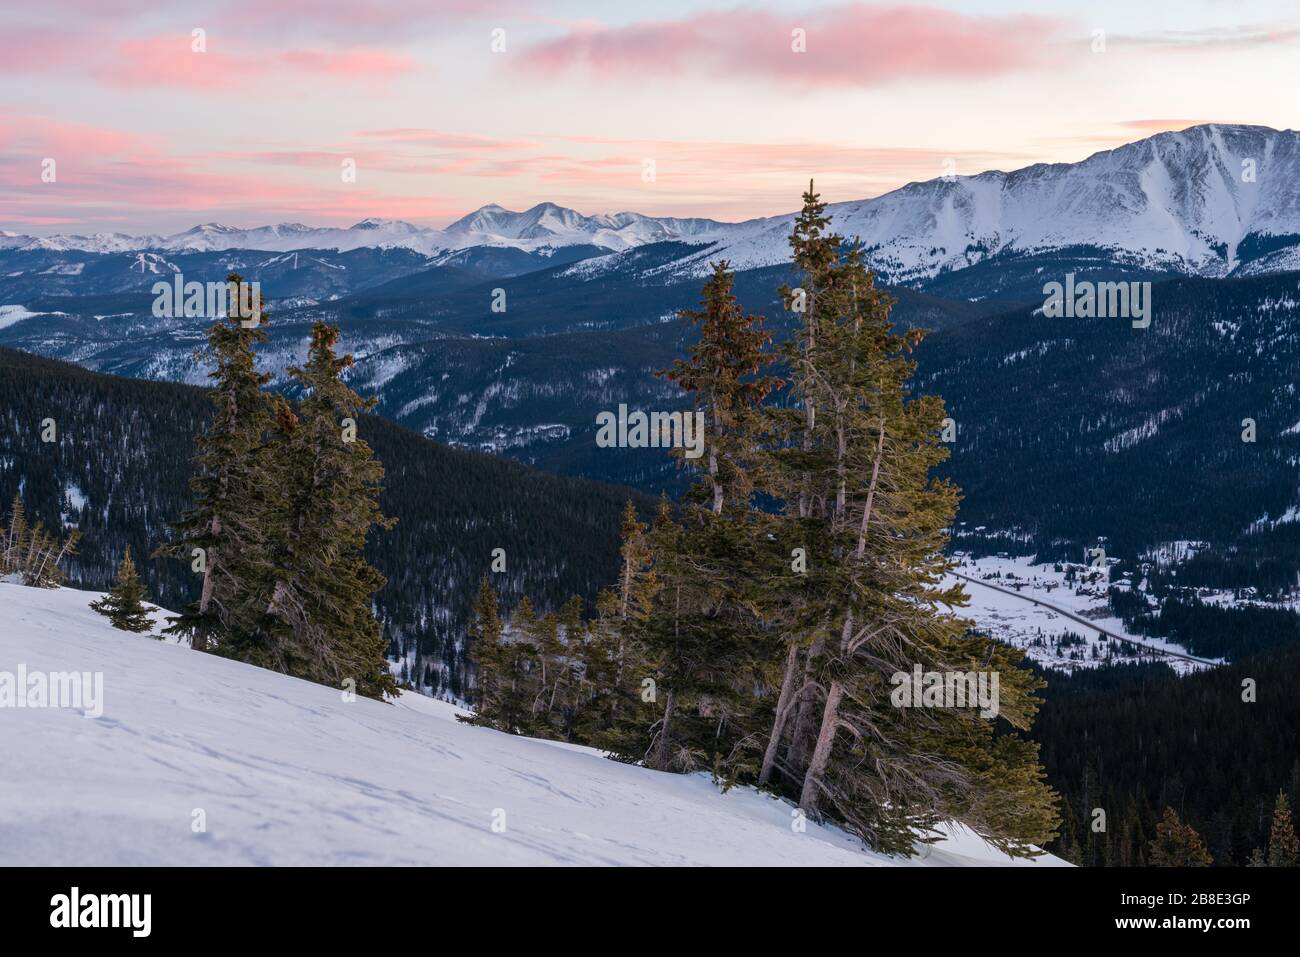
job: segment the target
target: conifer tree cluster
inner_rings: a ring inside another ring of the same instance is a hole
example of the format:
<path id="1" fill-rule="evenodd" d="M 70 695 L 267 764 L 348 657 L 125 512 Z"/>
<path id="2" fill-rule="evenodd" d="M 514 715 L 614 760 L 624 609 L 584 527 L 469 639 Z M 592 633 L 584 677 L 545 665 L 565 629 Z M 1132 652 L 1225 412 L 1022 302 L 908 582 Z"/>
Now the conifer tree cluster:
<path id="1" fill-rule="evenodd" d="M 93 610 L 109 618 L 114 628 L 139 633 L 151 630 L 152 622 L 143 603 L 144 586 L 133 563 L 128 545 L 118 569 L 116 581 L 107 596 L 89 605 Z"/>
<path id="2" fill-rule="evenodd" d="M 1167 807 L 1161 820 L 1156 827 L 1156 835 L 1149 846 L 1148 863 L 1153 866 L 1208 867 L 1214 862 L 1197 831 L 1183 822 L 1172 807 Z"/>
<path id="3" fill-rule="evenodd" d="M 1291 867 L 1300 866 L 1300 841 L 1297 837 L 1292 820 L 1291 811 L 1285 791 L 1280 791 L 1273 812 L 1266 863 L 1271 867 Z"/>
<path id="4" fill-rule="evenodd" d="M 618 586 L 600 597 L 593 620 L 559 622 L 522 604 L 505 625 L 486 581 L 473 639 L 480 694 L 476 721 L 513 732 L 558 736 L 599 746 L 615 757 L 665 771 L 713 770 L 719 781 L 755 783 L 796 801 L 807 815 L 837 821 L 880 850 L 909 853 L 944 821 L 959 820 L 1008 853 L 1023 855 L 1054 835 L 1057 797 L 1044 783 L 1036 745 L 1019 736 L 1035 715 L 1040 682 L 1021 666 L 1022 653 L 977 634 L 955 611 L 966 603 L 962 590 L 941 586 L 950 563 L 943 553 L 960 498 L 957 488 L 930 475 L 947 454 L 940 440 L 945 413 L 939 397 L 911 395 L 912 353 L 923 334 L 892 328 L 889 297 L 877 289 L 859 251 L 829 232 L 825 208 L 810 184 L 790 241 L 799 284 L 779 291 L 798 324 L 797 334 L 781 348 L 735 300 L 728 263 L 715 263 L 698 309 L 683 312 L 700 334 L 688 357 L 662 373 L 685 392 L 705 423 L 704 456 L 679 458 L 696 480 L 679 508 L 664 505 L 648 527 L 630 508 L 625 520 Z M 996 674 L 1000 698 L 996 718 L 971 707 L 899 708 L 891 697 L 893 677 L 924 671 Z"/>
<path id="5" fill-rule="evenodd" d="M 199 598 L 168 630 L 189 637 L 194 647 L 377 698 L 397 691 L 384 656 L 385 643 L 372 609 L 372 595 L 385 584 L 382 577 L 360 554 L 370 529 L 390 525 L 377 506 L 383 470 L 369 446 L 356 433 L 358 416 L 374 404 L 356 394 L 340 377 L 353 359 L 335 354 L 339 330 L 320 321 L 313 326 L 306 364 L 288 371 L 303 393 L 296 410 L 287 400 L 264 390 L 270 376 L 258 370 L 254 348 L 267 340 L 267 314 L 261 302 L 247 303 L 248 308 L 217 319 L 208 331 L 214 413 L 206 432 L 197 439 L 192 508 L 174 525 L 172 538 L 157 552 L 188 563 L 202 578 Z M 240 303 L 241 276 L 231 274 L 232 302 Z"/>
<path id="6" fill-rule="evenodd" d="M 28 521 L 21 495 L 15 495 L 0 546 L 0 577 L 11 578 L 29 587 L 57 588 L 63 583 L 64 574 L 59 564 L 66 558 L 76 553 L 79 532 L 74 528 L 62 542 L 39 522 L 33 524 Z"/>

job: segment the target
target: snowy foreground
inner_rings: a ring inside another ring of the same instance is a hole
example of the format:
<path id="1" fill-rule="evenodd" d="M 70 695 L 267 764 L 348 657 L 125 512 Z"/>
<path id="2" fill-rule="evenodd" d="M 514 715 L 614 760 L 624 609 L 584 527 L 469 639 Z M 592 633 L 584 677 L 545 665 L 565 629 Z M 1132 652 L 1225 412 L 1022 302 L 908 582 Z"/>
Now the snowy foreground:
<path id="1" fill-rule="evenodd" d="M 798 834 L 790 805 L 745 788 L 722 794 L 705 775 L 675 776 L 615 763 L 588 749 L 511 736 L 457 723 L 453 706 L 407 693 L 395 705 L 360 699 L 345 703 L 338 691 L 115 629 L 86 606 L 98 594 L 70 589 L 47 591 L 0 583 L 0 683 L 21 673 L 102 672 L 102 715 L 87 716 L 98 708 L 0 707 L 0 865 L 606 865 L 662 865 L 1055 866 L 1063 863 L 1047 854 L 1033 862 L 1010 860 L 964 829 L 910 861 L 869 853 L 844 832 L 811 824 Z"/>

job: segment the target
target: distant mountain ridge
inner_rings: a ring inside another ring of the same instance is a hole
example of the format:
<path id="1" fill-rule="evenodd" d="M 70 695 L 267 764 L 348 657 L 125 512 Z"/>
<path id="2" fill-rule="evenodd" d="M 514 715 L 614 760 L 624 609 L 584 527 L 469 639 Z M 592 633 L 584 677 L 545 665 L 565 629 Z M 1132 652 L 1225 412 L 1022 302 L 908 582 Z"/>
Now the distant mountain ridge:
<path id="1" fill-rule="evenodd" d="M 244 229 L 216 223 L 203 223 L 177 234 L 131 236 L 124 233 L 67 234 L 39 237 L 0 232 L 0 250 L 80 251 L 105 253 L 130 251 L 209 252 L 240 249 L 285 252 L 309 249 L 326 249 L 344 252 L 360 248 L 404 247 L 430 256 L 478 246 L 506 246 L 530 251 L 588 244 L 607 250 L 621 250 L 645 244 L 708 235 L 726 228 L 728 224 L 697 218 L 653 217 L 631 212 L 588 216 L 546 201 L 519 213 L 493 204 L 479 208 L 442 230 L 424 227 L 400 220 L 368 218 L 346 228 L 309 226 L 301 223 L 283 223 Z"/>
<path id="2" fill-rule="evenodd" d="M 1300 268 L 1300 133 L 1260 126 L 1211 124 L 1158 134 L 1072 163 L 1038 164 L 1010 172 L 993 171 L 914 182 L 878 197 L 833 204 L 829 209 L 834 230 L 862 242 L 872 267 L 892 284 L 918 285 L 985 263 L 1038 257 L 1103 258 L 1134 269 L 1200 276 L 1249 275 Z M 652 217 L 633 212 L 587 215 L 545 201 L 518 213 L 492 203 L 439 230 L 391 219 L 365 219 L 346 229 L 287 223 L 243 229 L 208 222 L 170 236 L 106 233 L 37 237 L 0 234 L 0 249 L 102 252 L 259 250 L 285 252 L 304 249 L 404 248 L 436 259 L 470 247 L 509 247 L 544 256 L 565 247 L 586 246 L 610 256 L 652 243 L 679 242 L 693 246 L 670 269 L 681 274 L 702 275 L 712 260 L 727 257 L 738 270 L 773 265 L 789 259 L 788 238 L 794 214 L 730 223 L 700 218 Z"/>

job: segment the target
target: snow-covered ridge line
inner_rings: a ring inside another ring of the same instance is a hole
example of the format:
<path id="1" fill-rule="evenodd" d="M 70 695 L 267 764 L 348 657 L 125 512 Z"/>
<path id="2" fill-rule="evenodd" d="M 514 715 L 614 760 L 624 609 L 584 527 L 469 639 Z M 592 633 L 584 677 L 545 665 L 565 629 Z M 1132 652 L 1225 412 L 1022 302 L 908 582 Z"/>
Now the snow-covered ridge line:
<path id="1" fill-rule="evenodd" d="M 913 182 L 879 197 L 833 204 L 829 209 L 834 230 L 863 242 L 869 263 L 892 283 L 907 283 L 975 265 L 997 255 L 1025 255 L 1074 248 L 1098 250 L 1130 265 L 1207 276 L 1300 268 L 1300 132 L 1258 126 L 1210 124 L 1159 134 L 1070 163 L 1038 164 L 1010 172 L 992 171 Z M 702 249 L 665 269 L 706 272 L 709 260 L 726 257 L 737 270 L 787 262 L 788 237 L 795 213 L 730 224 L 699 218 L 652 217 L 632 212 L 586 215 L 546 202 L 520 212 L 488 204 L 439 231 L 398 220 L 366 219 L 344 230 L 285 223 L 246 230 L 210 222 L 171 236 L 0 236 L 0 249 L 39 249 L 114 252 L 153 249 L 168 251 L 251 249 L 275 251 L 404 247 L 429 255 L 476 246 L 498 246 L 540 251 L 581 244 L 616 252 L 670 239 L 700 245 Z"/>
<path id="2" fill-rule="evenodd" d="M 407 248 L 430 256 L 476 246 L 498 246 L 539 251 L 575 245 L 590 245 L 609 250 L 621 250 L 654 242 L 685 239 L 726 228 L 726 224 L 707 219 L 646 216 L 632 212 L 587 216 L 551 203 L 542 203 L 519 213 L 494 205 L 485 206 L 443 229 L 424 227 L 406 221 L 368 218 L 346 228 L 309 226 L 299 223 L 283 223 L 246 229 L 208 222 L 176 234 L 132 236 L 124 233 L 63 234 L 41 237 L 12 234 L 0 235 L 0 249 L 98 252 L 102 253 L 159 250 L 170 252 L 204 252 L 244 249 L 287 253 L 307 249 L 330 249 L 342 252 L 362 248 Z"/>
<path id="3" fill-rule="evenodd" d="M 800 831 L 789 804 L 744 787 L 722 794 L 705 775 L 664 774 L 604 759 L 591 749 L 519 737 L 457 723 L 453 706 L 408 692 L 392 705 L 365 699 L 345 701 L 337 690 L 115 629 L 87 607 L 98 594 L 70 589 L 45 590 L 0 583 L 0 671 L 102 673 L 103 713 L 97 719 L 72 708 L 0 708 L 7 788 L 0 789 L 0 865 L 542 865 L 1063 866 L 1055 856 L 1015 862 L 961 829 L 909 860 L 867 852 L 845 832 L 809 823 Z"/>

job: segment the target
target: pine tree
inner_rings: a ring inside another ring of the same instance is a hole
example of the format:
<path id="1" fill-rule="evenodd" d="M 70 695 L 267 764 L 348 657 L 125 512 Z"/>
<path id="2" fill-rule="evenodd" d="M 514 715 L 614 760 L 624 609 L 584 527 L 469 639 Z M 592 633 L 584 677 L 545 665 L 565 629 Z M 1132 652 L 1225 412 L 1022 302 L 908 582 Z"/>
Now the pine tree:
<path id="1" fill-rule="evenodd" d="M 653 704 L 660 706 L 643 759 L 653 768 L 687 771 L 706 766 L 730 780 L 757 763 L 755 731 L 765 707 L 753 690 L 768 683 L 766 664 L 774 646 L 774 622 L 765 603 L 776 560 L 767 529 L 769 517 L 753 506 L 753 493 L 765 446 L 763 402 L 781 382 L 767 371 L 774 359 L 760 317 L 745 314 L 733 295 L 733 277 L 725 261 L 716 263 L 702 293 L 701 308 L 680 313 L 700 330 L 688 357 L 661 373 L 687 393 L 691 414 L 702 424 L 703 456 L 692 459 L 677 449 L 680 463 L 694 472 L 696 479 L 684 502 L 679 522 L 663 507 L 648 540 L 658 591 L 650 612 L 629 627 L 654 669 Z"/>
<path id="2" fill-rule="evenodd" d="M 787 595 L 802 627 L 792 634 L 782 687 L 803 686 L 799 695 L 781 695 L 769 743 L 807 814 L 831 814 L 880 849 L 907 851 L 942 819 L 958 819 L 1010 854 L 1034 853 L 1029 845 L 1049 839 L 1057 822 L 1053 794 L 1043 782 L 1035 745 L 1012 734 L 994 734 L 994 724 L 972 707 L 900 708 L 891 703 L 892 676 L 913 671 L 997 675 L 1000 680 L 1000 718 L 1016 729 L 1027 728 L 1038 705 L 1032 694 L 1042 684 L 1020 667 L 1021 653 L 969 632 L 970 624 L 951 612 L 966 603 L 962 590 L 939 585 L 952 563 L 943 553 L 960 494 L 954 486 L 929 475 L 948 455 L 939 438 L 945 413 L 938 396 L 911 396 L 909 384 L 915 365 L 908 355 L 924 338 L 919 331 L 896 332 L 890 319 L 891 298 L 876 288 L 858 249 L 842 247 L 841 237 L 825 234 L 825 208 L 811 186 L 791 240 L 802 286 L 781 290 L 786 301 L 803 309 L 803 331 L 788 350 L 793 394 L 800 407 L 794 414 L 777 412 L 789 437 L 777 453 L 769 492 L 785 503 L 783 539 L 803 542 L 809 567 L 806 574 L 787 576 Z"/>
<path id="3" fill-rule="evenodd" d="M 537 672 L 530 710 L 533 726 L 545 736 L 550 736 L 552 707 L 562 685 L 565 662 L 564 645 L 559 617 L 554 614 L 547 614 L 538 620 L 532 643 L 537 667 Z"/>
<path id="4" fill-rule="evenodd" d="M 1291 811 L 1285 790 L 1279 792 L 1273 813 L 1267 855 L 1267 864 L 1271 867 L 1292 867 L 1300 865 L 1300 841 L 1297 837 L 1292 821 Z"/>
<path id="5" fill-rule="evenodd" d="M 1212 859 L 1205 847 L 1199 834 L 1189 825 L 1184 824 L 1172 807 L 1166 807 L 1163 817 L 1156 827 L 1156 835 L 1150 844 L 1148 862 L 1151 866 L 1206 867 L 1212 865 Z"/>
<path id="6" fill-rule="evenodd" d="M 658 591 L 650 614 L 628 627 L 636 646 L 643 649 L 654 682 L 648 703 L 659 711 L 650 729 L 650 741 L 641 756 L 648 766 L 661 770 L 688 771 L 710 768 L 729 781 L 757 770 L 756 730 L 764 704 L 754 691 L 765 683 L 764 665 L 772 653 L 773 638 L 763 630 L 764 575 L 770 560 L 768 542 L 745 511 L 717 514 L 704 505 L 687 504 L 679 523 L 663 506 L 648 536 Z"/>
<path id="7" fill-rule="evenodd" d="M 152 621 L 143 603 L 144 588 L 131 557 L 129 545 L 118 568 L 116 583 L 104 598 L 90 604 L 91 608 L 100 614 L 108 617 L 115 628 L 137 633 L 151 631 Z"/>
<path id="8" fill-rule="evenodd" d="M 353 358 L 334 354 L 339 329 L 319 321 L 313 325 L 306 365 L 288 369 L 289 376 L 305 391 L 295 415 L 282 400 L 278 403 L 273 434 L 266 450 L 266 470 L 262 477 L 273 499 L 267 514 L 268 564 L 251 589 L 264 604 L 263 627 L 233 653 L 239 658 L 322 683 L 346 687 L 350 681 L 358 694 L 377 698 L 397 694 L 396 682 L 388 666 L 381 624 L 374 615 L 372 595 L 385 585 L 383 577 L 361 554 L 370 530 L 394 524 L 381 513 L 378 500 L 384 469 L 357 431 L 359 414 L 373 407 L 375 400 L 362 399 L 340 377 Z"/>
<path id="9" fill-rule="evenodd" d="M 547 711 L 553 734 L 561 740 L 573 742 L 580 703 L 580 687 L 583 652 L 588 636 L 588 628 L 584 617 L 586 604 L 580 595 L 573 595 L 560 609 L 558 620 L 562 638 L 562 655 L 555 663 L 556 669 Z"/>
<path id="10" fill-rule="evenodd" d="M 832 307 L 828 296 L 839 256 L 840 236 L 824 233 L 831 221 L 811 182 L 789 240 L 794 266 L 801 280 L 798 287 L 783 286 L 778 293 L 800 320 L 798 334 L 781 349 L 791 371 L 798 408 L 769 410 L 779 444 L 767 487 L 788 502 L 785 509 L 791 520 L 782 524 L 783 545 L 798 550 L 805 570 L 809 559 L 809 538 L 804 528 L 813 518 L 815 507 L 812 471 L 819 399 L 812 388 L 819 351 L 818 333 Z M 795 617 L 787 628 L 782 677 L 758 782 L 769 786 L 779 769 L 790 782 L 801 783 L 806 770 L 815 718 L 814 666 L 824 645 L 816 609 L 816 585 L 802 569 L 783 584 L 782 600 Z"/>
<path id="11" fill-rule="evenodd" d="M 625 505 L 621 529 L 620 564 L 616 587 L 601 592 L 596 601 L 596 618 L 588 624 L 580 650 L 579 707 L 576 730 L 580 738 L 624 761 L 637 762 L 644 760 L 650 746 L 650 729 L 658 715 L 654 682 L 655 666 L 638 631 L 651 614 L 661 585 L 654 568 L 648 530 L 630 500 Z M 667 509 L 666 502 L 661 504 L 661 513 Z"/>
<path id="12" fill-rule="evenodd" d="M 763 426 L 762 402 L 782 382 L 766 372 L 775 357 L 766 349 L 772 337 L 762 329 L 762 317 L 745 314 L 733 293 L 734 277 L 726 260 L 713 263 L 713 274 L 703 288 L 701 310 L 681 310 L 679 317 L 697 326 L 700 334 L 687 360 L 677 360 L 670 369 L 660 373 L 685 391 L 704 421 L 704 463 L 693 463 L 700 474 L 696 489 L 705 506 L 716 515 L 722 515 L 725 507 L 742 512 L 749 509 L 753 486 L 753 471 L 760 453 Z"/>
<path id="13" fill-rule="evenodd" d="M 475 711 L 470 717 L 461 719 L 469 723 L 502 728 L 505 703 L 505 692 L 509 679 L 506 663 L 506 652 L 503 642 L 503 626 L 498 609 L 498 598 L 486 575 L 481 580 L 468 633 L 470 640 L 468 654 L 475 676 Z"/>
<path id="14" fill-rule="evenodd" d="M 268 481 L 264 443 L 272 423 L 273 405 L 263 388 L 271 376 L 258 371 L 253 347 L 266 342 L 266 313 L 260 300 L 252 304 L 254 318 L 243 318 L 238 307 L 244 287 L 242 277 L 233 273 L 227 279 L 234 300 L 227 315 L 217 319 L 207 332 L 207 353 L 216 365 L 211 373 L 213 416 L 204 434 L 197 439 L 192 485 L 193 505 L 172 528 L 172 538 L 154 553 L 186 562 L 203 575 L 199 600 L 171 622 L 168 632 L 188 637 L 193 648 L 203 650 L 252 641 L 264 606 L 257 599 L 252 583 L 267 573 L 269 506 L 264 497 L 273 490 Z"/>
<path id="15" fill-rule="evenodd" d="M 0 544 L 0 576 L 12 578 L 29 587 L 56 588 L 62 584 L 64 576 L 60 563 L 66 558 L 76 553 L 80 532 L 74 528 L 62 542 L 46 531 L 42 523 L 30 524 L 20 494 L 15 494 L 7 526 Z"/>

